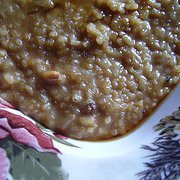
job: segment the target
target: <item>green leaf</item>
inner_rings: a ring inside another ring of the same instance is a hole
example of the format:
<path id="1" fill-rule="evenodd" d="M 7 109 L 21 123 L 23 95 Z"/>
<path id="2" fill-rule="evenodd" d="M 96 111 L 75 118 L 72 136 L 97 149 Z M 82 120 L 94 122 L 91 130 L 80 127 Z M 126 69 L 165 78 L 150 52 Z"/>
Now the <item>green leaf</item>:
<path id="1" fill-rule="evenodd" d="M 53 135 L 45 133 L 49 136 L 49 137 L 58 142 L 62 144 L 67 145 L 72 147 L 81 148 L 68 142 L 64 140 L 60 139 Z"/>
<path id="2" fill-rule="evenodd" d="M 55 141 L 68 146 L 72 147 L 81 148 L 68 142 L 62 139 L 58 138 L 54 135 L 52 133 L 54 132 L 51 130 L 46 128 L 42 125 L 37 122 L 35 122 L 37 127 L 38 127 L 47 135 Z"/>
<path id="3" fill-rule="evenodd" d="M 0 147 L 4 148 L 6 151 L 11 164 L 10 169 L 10 173 L 14 179 L 15 180 L 62 180 L 66 180 L 68 179 L 68 175 L 62 168 L 61 160 L 60 159 L 57 155 L 58 154 L 50 153 L 43 153 L 36 150 L 20 144 L 16 142 L 9 138 L 4 139 L 6 140 L 0 141 Z"/>

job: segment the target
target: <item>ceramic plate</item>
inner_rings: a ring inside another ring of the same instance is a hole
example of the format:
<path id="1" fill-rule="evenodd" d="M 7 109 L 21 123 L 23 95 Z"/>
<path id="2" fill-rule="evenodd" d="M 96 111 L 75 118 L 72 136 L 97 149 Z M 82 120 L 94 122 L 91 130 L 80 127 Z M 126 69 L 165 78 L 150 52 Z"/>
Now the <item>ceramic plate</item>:
<path id="1" fill-rule="evenodd" d="M 50 130 L 45 128 L 36 122 L 15 109 L 3 99 L 0 99 L 0 180 L 9 179 L 15 179 L 19 180 L 24 179 L 34 180 L 38 179 L 65 180 L 117 180 L 151 179 L 178 179 L 180 176 L 180 140 L 179 136 L 180 132 L 180 111 L 179 107 L 180 99 L 180 86 L 177 86 L 172 92 L 146 120 L 137 129 L 125 136 L 106 141 L 91 142 L 74 140 L 67 138 L 55 133 Z"/>

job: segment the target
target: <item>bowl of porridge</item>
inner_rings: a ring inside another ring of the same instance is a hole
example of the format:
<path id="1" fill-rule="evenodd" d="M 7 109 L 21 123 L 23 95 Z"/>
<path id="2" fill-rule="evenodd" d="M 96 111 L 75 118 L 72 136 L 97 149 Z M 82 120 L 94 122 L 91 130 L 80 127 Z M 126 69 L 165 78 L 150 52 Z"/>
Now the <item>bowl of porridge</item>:
<path id="1" fill-rule="evenodd" d="M 162 1 L 142 0 L 117 1 L 107 0 L 93 0 L 89 1 L 77 0 L 69 0 L 65 1 L 53 0 L 41 0 L 37 1 L 29 0 L 0 0 L 0 97 L 4 99 L 21 111 L 34 119 L 43 125 L 59 133 L 75 139 L 88 140 L 95 140 L 110 139 L 116 136 L 121 136 L 127 133 L 133 129 L 156 108 L 159 103 L 169 94 L 175 85 L 179 82 L 180 69 L 179 52 L 180 54 L 179 27 L 179 4 L 177 0 L 166 0 Z"/>

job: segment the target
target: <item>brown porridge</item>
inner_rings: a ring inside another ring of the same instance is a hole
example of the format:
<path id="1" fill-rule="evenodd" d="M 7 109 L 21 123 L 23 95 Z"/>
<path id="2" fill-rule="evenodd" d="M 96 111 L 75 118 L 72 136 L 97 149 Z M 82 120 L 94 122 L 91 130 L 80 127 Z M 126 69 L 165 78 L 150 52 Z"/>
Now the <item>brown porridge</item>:
<path id="1" fill-rule="evenodd" d="M 180 7 L 177 0 L 67 0 L 0 0 L 0 96 L 11 103 L 23 112 L 32 117 L 44 125 L 58 132 L 70 137 L 80 139 L 102 139 L 124 134 L 130 130 L 140 122 L 171 90 L 175 84 L 179 82 L 180 68 L 179 54 L 180 52 L 179 29 Z"/>

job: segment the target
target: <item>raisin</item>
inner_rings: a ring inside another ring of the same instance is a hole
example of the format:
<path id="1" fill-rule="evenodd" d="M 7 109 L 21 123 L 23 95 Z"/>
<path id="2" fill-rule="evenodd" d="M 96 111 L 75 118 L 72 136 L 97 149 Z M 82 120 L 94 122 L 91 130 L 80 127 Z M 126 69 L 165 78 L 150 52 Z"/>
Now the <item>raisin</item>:
<path id="1" fill-rule="evenodd" d="M 92 102 L 87 104 L 81 108 L 81 112 L 84 114 L 91 114 L 95 111 L 97 107 L 96 103 Z"/>

